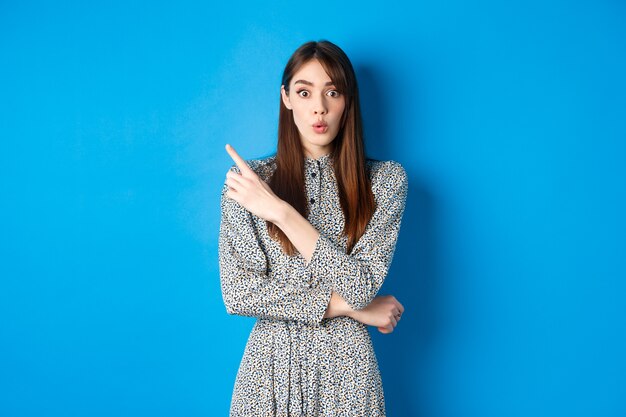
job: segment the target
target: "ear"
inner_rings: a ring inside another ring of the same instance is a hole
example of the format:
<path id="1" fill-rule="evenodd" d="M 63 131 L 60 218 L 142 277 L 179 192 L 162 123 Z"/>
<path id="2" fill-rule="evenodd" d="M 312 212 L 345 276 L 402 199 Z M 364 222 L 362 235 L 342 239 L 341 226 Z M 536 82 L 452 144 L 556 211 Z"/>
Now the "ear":
<path id="1" fill-rule="evenodd" d="M 290 99 L 285 90 L 284 85 L 281 85 L 281 96 L 283 103 L 287 109 L 292 110 L 292 105 L 291 107 Z"/>

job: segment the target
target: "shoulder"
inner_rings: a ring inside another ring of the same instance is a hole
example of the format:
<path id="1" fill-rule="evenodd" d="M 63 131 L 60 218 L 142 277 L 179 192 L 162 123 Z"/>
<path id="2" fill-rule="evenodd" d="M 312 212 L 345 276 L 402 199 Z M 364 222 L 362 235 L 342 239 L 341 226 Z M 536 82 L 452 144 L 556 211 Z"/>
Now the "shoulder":
<path id="1" fill-rule="evenodd" d="M 251 169 L 264 181 L 268 181 L 271 176 L 276 168 L 275 159 L 275 155 L 272 156 L 261 158 L 246 160 L 246 162 Z M 229 188 L 225 182 L 224 184 L 221 193 L 223 201 L 230 200 L 225 198 L 227 192 Z M 240 174 L 240 170 L 235 163 L 229 169 L 229 170 Z"/>
<path id="2" fill-rule="evenodd" d="M 383 161 L 371 159 L 367 159 L 366 164 L 368 169 L 373 192 L 375 193 L 384 191 L 405 194 L 408 187 L 408 177 L 405 168 L 398 162 L 391 160 Z"/>
<path id="3" fill-rule="evenodd" d="M 267 181 L 272 175 L 276 168 L 275 155 L 255 159 L 245 160 L 248 165 L 262 180 Z M 234 163 L 229 170 L 240 173 L 239 169 Z"/>

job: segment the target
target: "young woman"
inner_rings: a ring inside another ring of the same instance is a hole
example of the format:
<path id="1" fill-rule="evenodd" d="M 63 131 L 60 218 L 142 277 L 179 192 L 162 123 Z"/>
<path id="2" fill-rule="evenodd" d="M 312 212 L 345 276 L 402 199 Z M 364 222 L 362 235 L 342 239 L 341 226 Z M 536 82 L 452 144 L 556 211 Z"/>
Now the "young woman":
<path id="1" fill-rule="evenodd" d="M 251 332 L 237 375 L 231 403 L 230 416 L 385 416 L 385 406 L 381 377 L 367 326 L 375 326 L 381 333 L 392 333 L 405 309 L 393 296 L 377 296 L 392 260 L 407 196 L 407 177 L 402 165 L 393 161 L 376 161 L 365 158 L 357 81 L 350 61 L 341 49 L 328 41 L 306 43 L 296 50 L 287 63 L 282 79 L 277 152 L 272 157 L 245 162 L 230 145 L 225 148 L 236 164 L 228 172 L 222 193 L 219 256 L 222 294 L 228 313 L 258 318 Z"/>

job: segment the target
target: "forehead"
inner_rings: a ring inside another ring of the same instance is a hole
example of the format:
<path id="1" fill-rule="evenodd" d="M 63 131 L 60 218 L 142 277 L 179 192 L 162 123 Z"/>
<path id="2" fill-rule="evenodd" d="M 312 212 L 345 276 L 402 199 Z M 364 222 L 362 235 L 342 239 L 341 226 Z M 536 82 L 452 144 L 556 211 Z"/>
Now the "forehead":
<path id="1" fill-rule="evenodd" d="M 317 86 L 318 85 L 322 86 L 332 81 L 330 77 L 326 72 L 320 62 L 316 59 L 312 59 L 300 67 L 299 70 L 295 72 L 291 80 L 291 84 L 293 84 L 299 80 L 304 80 L 312 83 Z"/>

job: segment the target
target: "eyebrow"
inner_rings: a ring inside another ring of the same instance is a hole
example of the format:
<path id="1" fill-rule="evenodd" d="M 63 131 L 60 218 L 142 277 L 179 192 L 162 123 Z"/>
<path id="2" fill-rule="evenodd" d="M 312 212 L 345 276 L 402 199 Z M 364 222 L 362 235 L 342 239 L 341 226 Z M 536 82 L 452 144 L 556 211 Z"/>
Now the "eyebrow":
<path id="1" fill-rule="evenodd" d="M 306 80 L 302 80 L 302 79 L 294 82 L 294 84 L 298 84 L 299 83 L 311 86 L 313 86 L 315 85 L 311 82 Z M 325 83 L 325 86 L 330 86 L 335 84 L 331 81 Z"/>

